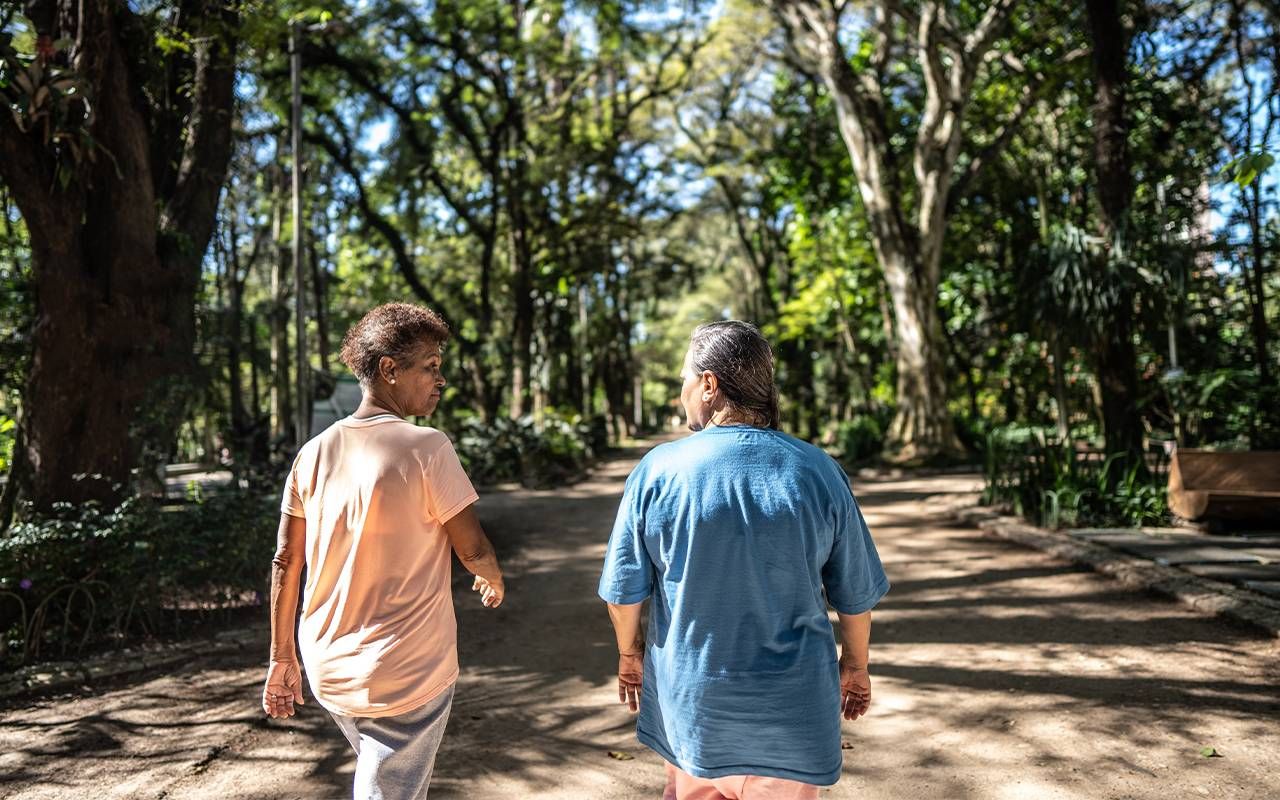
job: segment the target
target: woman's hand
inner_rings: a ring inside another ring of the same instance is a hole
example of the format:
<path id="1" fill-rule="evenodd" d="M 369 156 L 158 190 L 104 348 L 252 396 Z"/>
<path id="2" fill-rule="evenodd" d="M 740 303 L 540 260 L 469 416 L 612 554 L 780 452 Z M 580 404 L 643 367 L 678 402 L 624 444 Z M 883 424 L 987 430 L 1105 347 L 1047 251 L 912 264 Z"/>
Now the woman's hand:
<path id="1" fill-rule="evenodd" d="M 841 661 L 840 666 L 841 701 L 841 713 L 845 720 L 855 720 L 868 712 L 871 695 L 871 684 L 869 674 L 865 666 L 860 667 Z"/>
<path id="2" fill-rule="evenodd" d="M 284 718 L 295 714 L 295 705 L 305 705 L 302 688 L 301 670 L 296 660 L 272 660 L 269 664 L 262 700 L 262 708 L 271 718 Z"/>
<path id="3" fill-rule="evenodd" d="M 498 607 L 503 601 L 505 594 L 504 582 L 500 579 L 493 583 L 478 575 L 476 575 L 473 584 L 473 591 L 480 592 L 481 602 L 485 607 L 494 608 Z"/>
<path id="4" fill-rule="evenodd" d="M 628 707 L 631 713 L 637 713 L 639 709 L 641 689 L 643 676 L 643 650 L 638 653 L 619 654 L 618 677 L 619 701 Z"/>

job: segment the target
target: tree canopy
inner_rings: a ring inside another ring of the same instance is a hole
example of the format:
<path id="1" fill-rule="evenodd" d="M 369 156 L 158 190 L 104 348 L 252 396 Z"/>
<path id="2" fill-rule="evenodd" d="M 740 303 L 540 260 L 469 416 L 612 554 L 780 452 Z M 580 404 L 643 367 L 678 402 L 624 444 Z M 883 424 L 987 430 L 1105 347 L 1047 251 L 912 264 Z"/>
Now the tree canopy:
<path id="1" fill-rule="evenodd" d="M 1095 0 L 1064 7 L 1023 0 L 697 1 L 375 0 L 358 3 L 103 3 L 0 3 L 0 354 L 0 455 L 10 475 L 2 517 L 23 497 L 37 506 L 144 491 L 163 460 L 223 461 L 240 469 L 289 457 L 298 388 L 322 399 L 345 372 L 334 355 L 344 330 L 377 302 L 412 299 L 442 311 L 454 330 L 441 428 L 515 418 L 596 420 L 615 439 L 661 426 L 675 413 L 680 358 L 694 324 L 731 315 L 758 323 L 776 346 L 785 428 L 855 459 L 948 460 L 983 451 L 991 431 L 1018 428 L 1095 447 L 1135 465 L 1161 444 L 1278 448 L 1276 142 L 1280 21 L 1274 4 Z M 302 149 L 290 149 L 290 30 L 300 37 Z M 298 291 L 306 297 L 307 381 L 296 381 L 291 310 Z M 304 233 L 303 285 L 293 285 L 289 247 L 295 225 Z M 288 201 L 295 169 L 305 187 L 297 220 Z"/>

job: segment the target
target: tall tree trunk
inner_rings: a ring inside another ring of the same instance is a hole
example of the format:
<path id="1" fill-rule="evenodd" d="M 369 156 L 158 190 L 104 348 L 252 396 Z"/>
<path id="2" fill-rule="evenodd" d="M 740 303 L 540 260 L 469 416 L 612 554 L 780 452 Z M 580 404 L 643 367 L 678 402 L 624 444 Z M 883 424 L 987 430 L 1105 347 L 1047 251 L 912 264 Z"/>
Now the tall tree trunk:
<path id="1" fill-rule="evenodd" d="M 189 56 L 176 56 L 171 75 L 189 83 L 181 101 L 165 109 L 144 105 L 138 80 L 149 51 L 139 40 L 142 24 L 126 5 L 47 0 L 27 5 L 41 43 L 62 39 L 75 43 L 63 54 L 94 102 L 95 113 L 87 131 L 101 151 L 94 160 L 57 155 L 38 124 L 25 133 L 11 114 L 0 115 L 0 177 L 12 192 L 30 234 L 37 313 L 32 362 L 24 399 L 31 499 L 39 510 L 59 501 L 115 500 L 133 483 L 135 467 L 147 474 L 167 454 L 190 394 L 195 298 L 203 256 L 212 233 L 218 197 L 229 160 L 237 19 L 222 3 L 193 2 L 177 23 L 194 44 Z"/>
<path id="2" fill-rule="evenodd" d="M 312 226 L 319 234 L 309 237 L 308 248 L 313 290 L 314 315 L 317 326 L 316 349 L 320 370 L 325 373 L 330 372 L 329 319 L 328 303 L 329 275 L 321 260 L 321 243 L 327 240 L 327 232 L 324 227 L 326 216 L 322 213 L 317 215 L 317 220 Z"/>
<path id="3" fill-rule="evenodd" d="M 515 313 L 514 326 L 515 352 L 513 362 L 509 415 L 516 419 L 526 413 L 529 407 L 535 308 L 533 293 L 533 261 L 532 228 L 526 203 L 528 196 L 526 166 L 523 156 L 518 154 L 523 144 L 523 123 L 519 120 L 513 127 L 512 152 L 517 153 L 510 174 L 507 192 L 511 258 L 513 303 Z"/>
<path id="4" fill-rule="evenodd" d="M 271 336 L 270 343 L 272 370 L 271 398 L 272 440 L 293 437 L 293 413 L 290 348 L 288 337 L 290 253 L 283 239 L 283 228 L 286 211 L 285 200 L 288 184 L 288 174 L 278 164 L 275 170 L 277 179 L 273 200 L 272 239 L 275 249 L 272 276 Z M 284 153 L 284 139 L 280 136 L 277 141 L 277 154 Z"/>
<path id="5" fill-rule="evenodd" d="M 231 241 L 229 248 L 229 300 L 224 334 L 227 342 L 227 359 L 229 398 L 229 407 L 233 436 L 239 441 L 247 427 L 242 378 L 242 357 L 241 346 L 243 339 L 244 316 L 243 309 L 243 295 L 244 285 L 241 268 L 235 224 L 232 220 L 230 230 Z M 237 456 L 241 455 L 238 449 Z"/>
<path id="6" fill-rule="evenodd" d="M 1093 48 L 1092 55 L 1095 83 L 1092 109 L 1095 165 L 1103 236 L 1108 243 L 1110 256 L 1120 256 L 1126 247 L 1128 213 L 1132 196 L 1132 182 L 1127 147 L 1128 127 L 1126 103 L 1128 37 L 1122 17 L 1121 0 L 1086 0 Z M 1136 350 L 1133 339 L 1133 291 L 1126 285 L 1122 285 L 1114 312 L 1099 332 L 1096 350 L 1096 367 L 1101 390 L 1103 426 L 1107 453 L 1127 453 L 1130 462 L 1141 463 L 1143 430 L 1137 404 Z M 1105 261 L 1098 265 L 1106 277 L 1115 273 Z"/>

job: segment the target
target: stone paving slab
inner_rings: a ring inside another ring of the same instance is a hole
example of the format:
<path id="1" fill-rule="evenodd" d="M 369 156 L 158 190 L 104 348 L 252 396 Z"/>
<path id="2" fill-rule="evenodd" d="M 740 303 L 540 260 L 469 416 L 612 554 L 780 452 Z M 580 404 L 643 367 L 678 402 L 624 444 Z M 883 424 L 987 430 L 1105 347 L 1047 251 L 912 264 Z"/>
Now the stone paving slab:
<path id="1" fill-rule="evenodd" d="M 1218 562 L 1212 566 L 1272 568 L 1276 570 L 1274 580 L 1250 580 L 1240 585 L 1223 580 L 1194 574 L 1182 566 L 1175 566 L 1135 553 L 1108 540 L 1158 548 L 1161 542 L 1166 548 L 1164 555 L 1170 555 L 1168 548 L 1186 547 L 1188 541 L 1171 533 L 1093 529 L 1070 531 L 1049 530 L 1030 525 L 1019 518 L 1003 515 L 992 509 L 976 505 L 976 500 L 966 505 L 957 499 L 948 501 L 941 508 L 962 522 L 977 526 L 987 533 L 1053 554 L 1111 576 L 1127 586 L 1139 587 L 1175 598 L 1199 610 L 1228 617 L 1266 630 L 1280 638 L 1280 564 Z"/>
<path id="2" fill-rule="evenodd" d="M 1250 589 L 1274 597 L 1280 598 L 1280 580 L 1275 581 L 1246 581 L 1244 585 Z"/>
<path id="3" fill-rule="evenodd" d="M 1159 537 L 1127 532 L 1099 532 L 1083 538 L 1092 543 L 1110 546 L 1168 565 L 1203 563 L 1257 563 L 1264 560 L 1250 551 L 1228 548 L 1219 546 L 1208 537 Z"/>
<path id="4" fill-rule="evenodd" d="M 1280 565 L 1254 564 L 1187 564 L 1180 567 L 1186 571 L 1198 576 L 1237 583 L 1242 583 L 1246 581 L 1267 581 L 1280 579 Z"/>
<path id="5" fill-rule="evenodd" d="M 1250 547 L 1245 552 L 1259 557 L 1268 562 L 1275 562 L 1280 568 L 1280 547 L 1267 547 L 1263 548 L 1255 547 Z"/>
<path id="6" fill-rule="evenodd" d="M 1246 551 L 1217 547 L 1170 547 L 1158 545 L 1136 546 L 1121 547 L 1127 551 L 1142 556 L 1150 558 L 1158 563 L 1174 566 L 1203 563 L 1261 563 L 1262 560 Z"/>

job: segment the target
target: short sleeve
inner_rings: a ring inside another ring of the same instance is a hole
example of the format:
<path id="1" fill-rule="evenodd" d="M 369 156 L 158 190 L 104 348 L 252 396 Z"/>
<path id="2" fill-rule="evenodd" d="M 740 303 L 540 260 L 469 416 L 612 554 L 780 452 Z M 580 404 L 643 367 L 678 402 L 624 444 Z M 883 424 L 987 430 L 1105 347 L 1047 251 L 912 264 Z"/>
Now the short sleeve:
<path id="1" fill-rule="evenodd" d="M 848 491 L 846 496 L 837 500 L 836 505 L 834 540 L 830 555 L 822 570 L 822 579 L 828 601 L 839 613 L 849 615 L 862 613 L 873 608 L 888 591 L 890 586 L 873 541 L 852 492 Z"/>
<path id="2" fill-rule="evenodd" d="M 603 571 L 599 582 L 598 595 L 607 602 L 619 605 L 628 605 L 641 602 L 651 596 L 653 580 L 653 566 L 644 545 L 644 517 L 643 510 L 644 480 L 641 467 L 636 469 L 628 478 L 606 551 Z"/>
<path id="3" fill-rule="evenodd" d="M 295 459 L 287 477 L 281 502 L 281 512 L 286 515 L 296 517 L 305 517 L 305 507 L 299 491 L 297 475 L 301 452 Z"/>
<path id="4" fill-rule="evenodd" d="M 451 442 L 445 436 L 445 441 L 429 460 L 424 475 L 426 490 L 425 495 L 428 515 L 442 526 L 464 509 L 478 500 L 478 495 L 465 472 Z"/>

